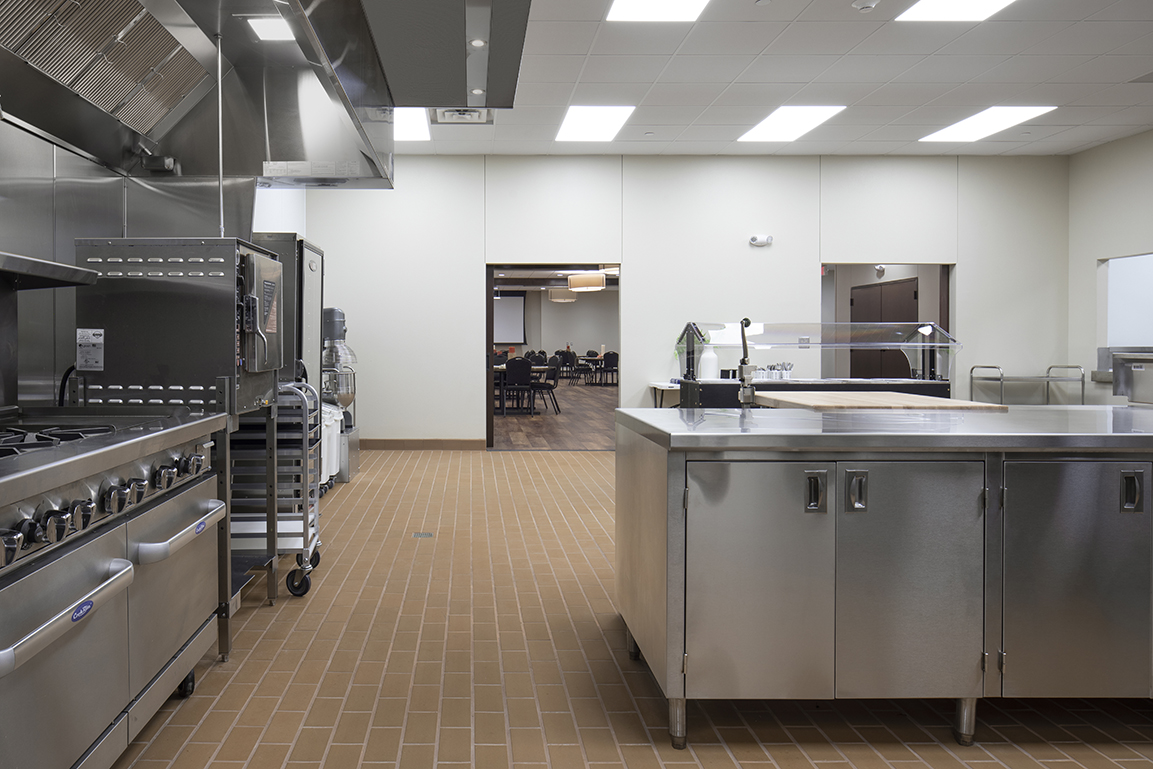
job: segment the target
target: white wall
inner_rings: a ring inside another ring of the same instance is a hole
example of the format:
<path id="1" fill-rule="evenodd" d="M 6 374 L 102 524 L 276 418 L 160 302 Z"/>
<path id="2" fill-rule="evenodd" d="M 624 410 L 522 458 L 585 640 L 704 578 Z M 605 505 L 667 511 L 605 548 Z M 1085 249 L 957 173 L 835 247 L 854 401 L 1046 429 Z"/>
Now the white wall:
<path id="1" fill-rule="evenodd" d="M 326 302 L 348 312 L 351 343 L 361 356 L 360 414 L 364 438 L 484 438 L 486 398 L 484 367 L 484 269 L 486 264 L 620 263 L 621 405 L 650 405 L 647 383 L 678 374 L 673 344 L 685 323 L 750 319 L 766 322 L 818 322 L 821 318 L 821 262 L 895 263 L 894 255 L 915 253 L 922 261 L 955 261 L 953 334 L 966 346 L 954 371 L 955 394 L 966 397 L 968 365 L 994 361 L 1017 373 L 1041 373 L 1050 363 L 1063 363 L 1067 348 L 1069 161 L 1065 157 L 957 158 L 828 158 L 785 156 L 701 157 L 506 156 L 397 157 L 397 190 L 374 192 L 314 190 L 308 192 L 308 233 L 329 257 Z M 433 344 L 462 353 L 451 380 L 426 379 L 418 386 L 395 377 L 395 365 Z M 878 210 L 866 221 L 836 186 L 842 183 L 892 206 L 916 203 L 907 213 Z M 797 376 L 820 376 L 818 352 L 768 350 L 755 363 L 793 360 Z M 753 232 L 774 235 L 773 245 L 756 249 L 747 243 Z M 549 340 L 542 306 L 542 343 L 550 350 L 561 345 Z M 853 245 L 865 227 L 868 239 Z"/>
<path id="2" fill-rule="evenodd" d="M 306 209 L 307 193 L 305 189 L 256 188 L 253 219 L 253 232 L 292 232 L 307 238 L 307 224 Z"/>
<path id="3" fill-rule="evenodd" d="M 325 305 L 342 307 L 347 315 L 349 344 L 357 352 L 357 414 L 363 438 L 418 439 L 474 439 L 485 437 L 487 393 L 485 361 L 484 160 L 478 157 L 397 157 L 396 162 L 397 191 L 309 190 L 307 208 L 309 237 L 326 253 Z"/>
<path id="4" fill-rule="evenodd" d="M 619 292 L 614 290 L 582 293 L 574 303 L 558 303 L 543 299 L 541 303 L 541 328 L 540 335 L 545 350 L 550 353 L 571 343 L 573 349 L 582 355 L 589 349 L 599 350 L 603 344 L 606 351 L 614 350 L 619 352 L 620 340 L 620 317 L 618 305 Z M 545 296 L 547 292 L 538 292 Z"/>
<path id="5" fill-rule="evenodd" d="M 1068 274 L 1069 296 L 1067 362 L 1082 365 L 1088 371 L 1096 367 L 1096 348 L 1107 343 L 1102 302 L 1104 295 L 1097 295 L 1099 260 L 1153 252 L 1153 131 L 1103 145 L 1073 156 L 1070 164 L 1069 251 Z M 1087 397 L 1094 402 L 1114 401 L 1110 385 L 1090 384 Z"/>

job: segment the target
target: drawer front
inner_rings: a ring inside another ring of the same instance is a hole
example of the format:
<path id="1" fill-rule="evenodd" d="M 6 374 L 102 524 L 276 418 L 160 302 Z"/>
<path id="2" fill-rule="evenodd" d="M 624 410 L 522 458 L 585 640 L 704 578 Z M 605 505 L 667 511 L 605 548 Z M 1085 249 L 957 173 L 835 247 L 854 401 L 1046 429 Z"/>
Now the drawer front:
<path id="1" fill-rule="evenodd" d="M 127 584 L 135 575 L 126 559 L 125 527 L 118 526 L 0 590 L 0 671 L 12 670 L 0 678 L 0 765 L 7 767 L 71 767 L 129 703 L 127 617 Z M 15 647 L 21 648 L 14 656 L 5 652 Z"/>
<path id="2" fill-rule="evenodd" d="M 128 592 L 129 647 L 131 658 L 131 685 L 133 696 L 139 693 L 189 639 L 218 606 L 218 518 L 223 515 L 222 504 L 213 498 L 216 490 L 215 478 L 208 478 L 127 521 L 128 555 L 136 568 L 136 578 Z"/>

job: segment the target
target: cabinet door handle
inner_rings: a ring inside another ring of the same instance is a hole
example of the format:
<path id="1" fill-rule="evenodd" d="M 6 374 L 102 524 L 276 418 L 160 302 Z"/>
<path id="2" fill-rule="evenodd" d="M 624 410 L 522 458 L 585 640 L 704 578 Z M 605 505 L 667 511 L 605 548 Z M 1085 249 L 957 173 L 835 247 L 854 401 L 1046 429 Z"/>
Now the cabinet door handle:
<path id="1" fill-rule="evenodd" d="M 827 470 L 810 470 L 805 472 L 806 477 L 805 506 L 805 512 L 820 513 L 827 513 Z"/>
<path id="2" fill-rule="evenodd" d="M 846 512 L 867 512 L 867 487 L 868 471 L 858 470 L 848 470 L 846 474 Z"/>
<path id="3" fill-rule="evenodd" d="M 1123 471 L 1121 475 L 1121 513 L 1143 513 L 1143 473 L 1139 471 Z"/>

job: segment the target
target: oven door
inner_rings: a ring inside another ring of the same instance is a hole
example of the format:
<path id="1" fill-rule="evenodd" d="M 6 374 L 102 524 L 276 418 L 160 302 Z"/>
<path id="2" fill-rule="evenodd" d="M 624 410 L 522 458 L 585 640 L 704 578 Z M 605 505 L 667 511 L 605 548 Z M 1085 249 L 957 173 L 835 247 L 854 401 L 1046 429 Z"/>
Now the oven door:
<path id="1" fill-rule="evenodd" d="M 212 498 L 216 488 L 216 477 L 209 477 L 163 500 L 159 504 L 132 517 L 127 523 L 128 553 L 136 569 L 136 579 L 128 592 L 129 600 L 128 611 L 131 691 L 135 698 L 218 608 L 218 525 L 225 515 L 225 503 Z"/>
<path id="2" fill-rule="evenodd" d="M 130 700 L 128 676 L 127 590 L 134 577 L 134 567 L 126 559 L 125 527 L 117 526 L 22 577 L 0 585 L 0 710 L 0 765 L 7 767 L 71 767 L 114 721 Z M 126 732 L 121 732 L 119 750 L 127 748 Z"/>

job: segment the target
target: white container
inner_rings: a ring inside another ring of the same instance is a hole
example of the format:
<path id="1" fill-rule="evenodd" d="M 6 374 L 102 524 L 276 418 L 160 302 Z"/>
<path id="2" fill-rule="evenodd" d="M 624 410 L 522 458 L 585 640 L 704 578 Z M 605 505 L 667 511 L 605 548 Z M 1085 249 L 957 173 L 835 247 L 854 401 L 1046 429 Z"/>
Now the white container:
<path id="1" fill-rule="evenodd" d="M 698 364 L 698 379 L 720 379 L 720 370 L 719 359 L 713 346 L 709 345 L 705 345 L 705 351 L 700 357 Z"/>

